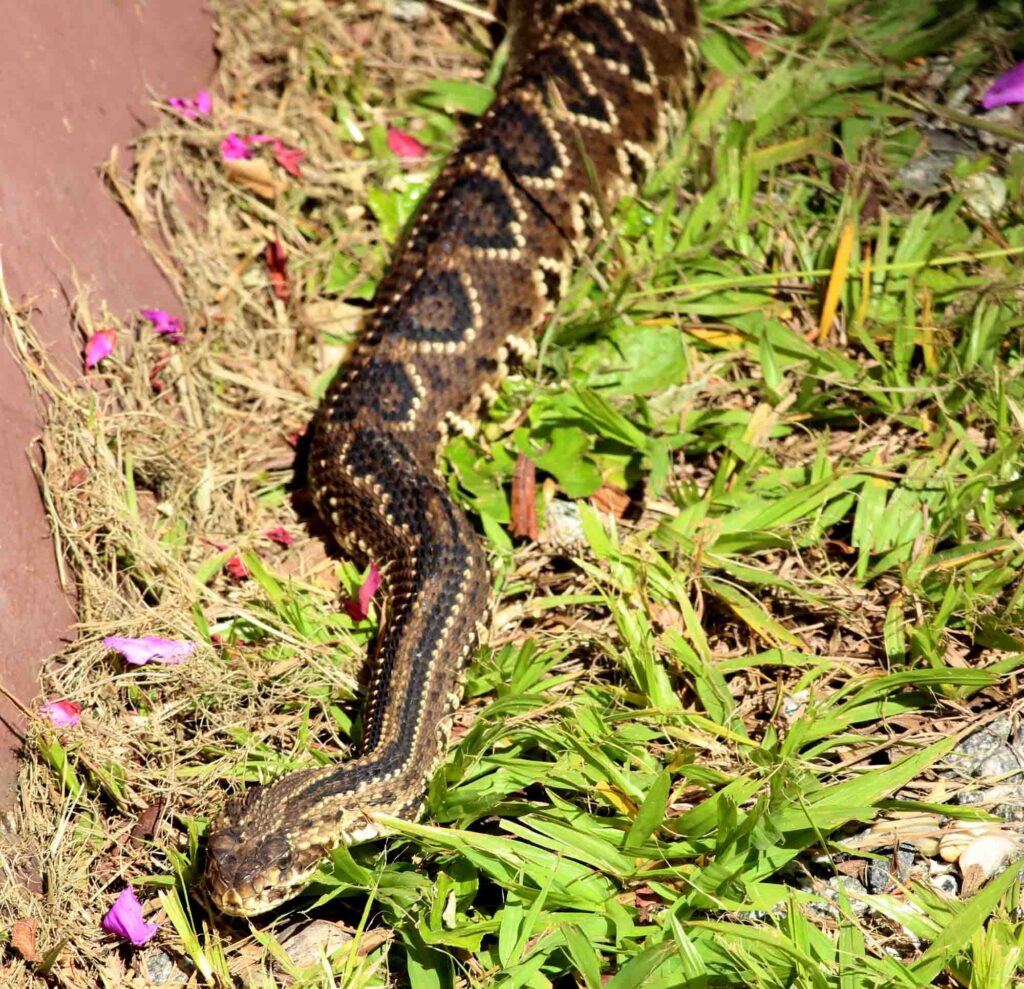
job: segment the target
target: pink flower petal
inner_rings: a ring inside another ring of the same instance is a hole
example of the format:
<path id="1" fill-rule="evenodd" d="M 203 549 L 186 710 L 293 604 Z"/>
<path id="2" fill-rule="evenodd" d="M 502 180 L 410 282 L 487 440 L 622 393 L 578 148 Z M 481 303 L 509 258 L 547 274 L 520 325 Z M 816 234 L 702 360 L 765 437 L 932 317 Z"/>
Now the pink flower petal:
<path id="1" fill-rule="evenodd" d="M 404 131 L 394 127 L 389 127 L 387 133 L 387 143 L 390 150 L 399 158 L 410 160 L 422 159 L 427 153 L 427 148 L 413 136 Z"/>
<path id="2" fill-rule="evenodd" d="M 232 578 L 239 580 L 244 580 L 249 577 L 249 573 L 240 555 L 235 555 L 226 562 L 225 568 Z"/>
<path id="3" fill-rule="evenodd" d="M 343 602 L 346 611 L 354 621 L 362 621 L 368 617 L 371 600 L 381 584 L 382 580 L 380 572 L 371 561 L 369 573 L 358 591 L 355 599 L 349 599 Z"/>
<path id="4" fill-rule="evenodd" d="M 282 546 L 287 547 L 291 546 L 294 541 L 293 537 L 289 531 L 283 527 L 277 527 L 265 532 L 266 538 Z"/>
<path id="5" fill-rule="evenodd" d="M 195 99 L 174 97 L 167 100 L 169 106 L 178 111 L 185 119 L 193 120 L 202 115 L 209 115 L 212 109 L 212 100 L 208 91 L 200 90 Z"/>
<path id="6" fill-rule="evenodd" d="M 991 85 L 982 98 L 982 104 L 985 109 L 989 110 L 1003 105 L 1024 103 L 1024 61 L 996 79 Z"/>
<path id="7" fill-rule="evenodd" d="M 112 329 L 99 330 L 91 336 L 86 343 L 85 350 L 85 366 L 87 370 L 94 367 L 112 353 L 116 344 L 116 331 Z"/>
<path id="8" fill-rule="evenodd" d="M 78 725 L 82 708 L 81 704 L 68 700 L 60 700 L 46 703 L 40 707 L 39 712 L 42 716 L 47 717 L 56 728 L 70 728 Z"/>
<path id="9" fill-rule="evenodd" d="M 123 890 L 111 908 L 102 919 L 101 924 L 104 930 L 129 940 L 136 948 L 145 945 L 157 932 L 159 925 L 155 923 L 148 923 L 143 920 L 141 905 L 133 889 L 129 886 Z"/>
<path id="10" fill-rule="evenodd" d="M 301 163 L 307 158 L 304 151 L 287 147 L 281 141 L 275 141 L 273 153 L 276 162 L 286 171 L 297 178 L 301 176 Z"/>
<path id="11" fill-rule="evenodd" d="M 253 155 L 247 139 L 242 138 L 237 134 L 231 131 L 222 141 L 220 145 L 220 151 L 223 159 L 228 160 L 248 159 Z"/>
<path id="12" fill-rule="evenodd" d="M 152 323 L 155 331 L 159 334 L 167 336 L 169 343 L 178 344 L 182 342 L 184 331 L 181 319 L 177 317 L 173 317 L 164 310 L 141 310 L 141 315 Z"/>
<path id="13" fill-rule="evenodd" d="M 168 666 L 182 662 L 195 651 L 195 643 L 181 640 L 173 640 L 152 636 L 136 638 L 109 636 L 103 639 L 104 645 L 119 652 L 127 662 L 133 665 L 144 665 L 154 661 Z"/>

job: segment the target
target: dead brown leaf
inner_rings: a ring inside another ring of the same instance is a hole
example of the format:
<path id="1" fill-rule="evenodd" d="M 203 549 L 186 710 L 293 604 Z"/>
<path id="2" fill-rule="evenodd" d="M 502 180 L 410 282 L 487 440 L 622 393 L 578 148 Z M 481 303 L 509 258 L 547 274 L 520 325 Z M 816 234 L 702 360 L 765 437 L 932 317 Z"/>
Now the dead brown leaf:
<path id="1" fill-rule="evenodd" d="M 27 962 L 36 963 L 42 960 L 37 949 L 38 921 L 33 918 L 23 918 L 15 922 L 12 926 L 10 932 L 11 945 L 21 956 Z"/>

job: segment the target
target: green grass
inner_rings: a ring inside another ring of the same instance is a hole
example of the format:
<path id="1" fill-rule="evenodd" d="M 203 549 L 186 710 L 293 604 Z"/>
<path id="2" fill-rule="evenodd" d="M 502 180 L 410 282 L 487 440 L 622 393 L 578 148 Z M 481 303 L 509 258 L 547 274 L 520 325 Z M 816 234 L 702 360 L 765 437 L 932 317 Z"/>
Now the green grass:
<path id="1" fill-rule="evenodd" d="M 128 771 L 109 736 L 89 747 L 42 732 L 34 756 L 45 768 L 25 800 L 60 789 L 81 857 L 95 854 L 166 784 L 177 796 L 168 827 L 117 873 L 164 907 L 164 946 L 194 963 L 200 985 L 276 985 L 272 959 L 301 986 L 520 987 L 773 987 L 1006 986 L 1023 979 L 1019 861 L 968 897 L 947 899 L 921 880 L 862 897 L 827 890 L 845 863 L 880 856 L 847 843 L 865 825 L 928 813 L 941 827 L 990 815 L 952 802 L 962 785 L 934 772 L 957 741 L 1012 701 L 1024 653 L 1022 196 L 1024 152 L 960 160 L 947 187 L 924 202 L 905 198 L 894 179 L 922 139 L 913 87 L 937 51 L 953 58 L 952 87 L 1005 69 L 991 54 L 1020 44 L 1019 6 L 828 2 L 815 17 L 773 4 L 731 0 L 704 6 L 704 92 L 641 195 L 624 204 L 545 332 L 539 360 L 505 382 L 477 437 L 451 440 L 442 463 L 456 497 L 479 522 L 496 564 L 497 618 L 470 672 L 466 706 L 448 762 L 434 779 L 423 824 L 396 822 L 389 841 L 337 852 L 298 905 L 351 925 L 356 946 L 301 972 L 279 946 L 284 917 L 229 929 L 187 894 L 201 867 L 201 837 L 221 790 L 343 754 L 360 727 L 349 680 L 374 629 L 335 610 L 329 563 L 282 570 L 280 559 L 248 553 L 249 581 L 235 588 L 220 573 L 225 558 L 200 541 L 295 522 L 288 466 L 261 467 L 252 446 L 231 460 L 215 435 L 196 440 L 208 465 L 176 483 L 131 454 L 131 430 L 89 426 L 113 452 L 129 525 L 80 557 L 89 572 L 119 572 L 210 642 L 186 689 L 171 672 L 108 683 L 92 637 L 90 675 L 107 707 L 159 720 L 168 736 Z M 404 172 L 385 152 L 383 115 L 442 150 L 458 141 L 457 113 L 481 112 L 501 59 L 483 80 L 432 78 L 387 91 L 369 67 L 328 57 L 339 11 L 306 23 L 299 77 L 362 177 L 348 198 L 295 184 L 270 211 L 239 190 L 218 190 L 227 215 L 284 229 L 305 298 L 367 299 L 430 176 Z M 579 506 L 575 544 L 524 543 L 509 536 L 511 480 L 519 455 L 536 464 L 542 523 L 556 501 Z M 287 332 L 250 277 L 224 332 L 211 322 L 195 375 L 237 359 L 237 319 Z M 210 376 L 217 405 L 272 430 L 303 418 L 260 390 L 251 379 Z M 1007 179 L 1008 203 L 990 222 L 972 213 L 962 180 L 988 169 Z M 297 365 L 314 397 L 330 377 L 299 336 Z M 61 930 L 95 960 L 111 950 L 79 918 Z M 227 278 L 184 264 L 202 307 Z M 120 629 L 126 612 L 96 591 L 95 629 Z M 631 509 L 618 521 L 596 510 L 609 486 L 630 493 Z M 141 522 L 135 489 L 154 489 L 173 511 Z M 94 917 L 111 880 L 81 877 Z M 373 225 L 345 227 L 343 206 L 367 206 Z M 83 972 L 57 968 L 60 984 L 91 985 L 92 960 Z M 838 317 L 818 330 L 831 279 Z M 193 506 L 202 483 L 215 493 L 206 515 Z M 351 592 L 361 576 L 344 564 L 337 581 Z M 318 335 L 331 344 L 350 339 L 345 326 Z M 167 738 L 200 738 L 187 753 Z M 847 230 L 848 267 L 836 256 Z"/>

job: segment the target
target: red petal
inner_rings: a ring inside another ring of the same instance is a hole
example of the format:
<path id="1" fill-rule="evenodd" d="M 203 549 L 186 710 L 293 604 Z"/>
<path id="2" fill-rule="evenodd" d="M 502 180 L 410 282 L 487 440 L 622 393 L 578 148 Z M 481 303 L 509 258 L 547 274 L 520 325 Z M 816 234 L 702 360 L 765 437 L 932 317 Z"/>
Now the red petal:
<path id="1" fill-rule="evenodd" d="M 293 537 L 289 531 L 283 527 L 277 527 L 265 532 L 265 536 L 272 541 L 282 546 L 287 547 L 291 546 L 294 541 Z"/>
<path id="2" fill-rule="evenodd" d="M 389 148 L 397 157 L 410 160 L 422 159 L 427 153 L 427 148 L 413 136 L 395 127 L 389 127 L 387 133 L 387 142 Z"/>
<path id="3" fill-rule="evenodd" d="M 248 579 L 249 573 L 244 563 L 239 555 L 235 555 L 229 559 L 224 567 L 233 579 L 240 580 Z"/>
<path id="4" fill-rule="evenodd" d="M 271 282 L 275 295 L 284 302 L 288 301 L 291 295 L 291 288 L 287 265 L 287 254 L 279 237 L 272 242 L 267 244 L 265 255 Z"/>
<path id="5" fill-rule="evenodd" d="M 276 162 L 287 172 L 297 178 L 301 178 L 301 163 L 307 158 L 304 151 L 287 147 L 278 140 L 274 140 L 273 151 Z"/>
<path id="6" fill-rule="evenodd" d="M 346 611 L 354 621 L 362 621 L 368 617 L 370 603 L 374 595 L 379 588 L 382 580 L 380 572 L 371 561 L 369 573 L 364 582 L 358 590 L 356 599 L 348 599 L 343 603 Z"/>

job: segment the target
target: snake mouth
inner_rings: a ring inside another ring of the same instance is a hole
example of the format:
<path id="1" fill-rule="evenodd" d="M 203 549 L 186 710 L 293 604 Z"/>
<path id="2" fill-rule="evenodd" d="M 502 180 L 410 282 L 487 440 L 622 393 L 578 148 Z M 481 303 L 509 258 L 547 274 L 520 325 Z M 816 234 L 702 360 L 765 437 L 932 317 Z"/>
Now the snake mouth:
<path id="1" fill-rule="evenodd" d="M 272 910 L 284 902 L 291 896 L 298 892 L 299 888 L 283 889 L 270 889 L 258 894 L 244 895 L 238 890 L 230 887 L 208 874 L 206 884 L 207 891 L 213 903 L 220 912 L 235 917 L 254 917 Z"/>

